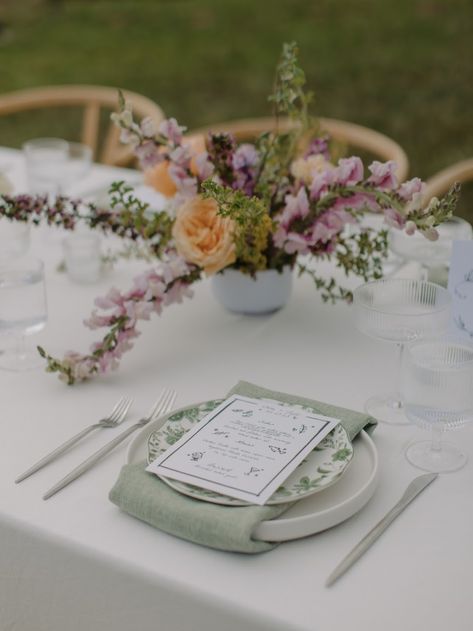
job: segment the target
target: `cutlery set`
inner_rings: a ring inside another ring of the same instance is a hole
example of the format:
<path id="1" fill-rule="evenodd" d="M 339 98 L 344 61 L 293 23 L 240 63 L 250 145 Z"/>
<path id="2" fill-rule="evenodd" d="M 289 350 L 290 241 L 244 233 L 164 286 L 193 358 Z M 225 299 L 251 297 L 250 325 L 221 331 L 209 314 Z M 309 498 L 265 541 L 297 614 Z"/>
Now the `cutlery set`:
<path id="1" fill-rule="evenodd" d="M 176 392 L 171 389 L 165 389 L 152 407 L 148 415 L 142 418 L 95 452 L 45 493 L 43 499 L 48 499 L 94 466 L 99 460 L 110 452 L 135 431 L 162 416 L 171 410 L 176 398 Z M 124 421 L 132 403 L 132 399 L 123 396 L 117 403 L 108 416 L 87 427 L 60 445 L 29 468 L 15 479 L 15 483 L 21 482 L 55 460 L 90 433 L 97 429 L 106 428 L 115 428 Z"/>
<path id="2" fill-rule="evenodd" d="M 337 580 L 359 559 L 415 497 L 419 495 L 439 474 L 429 473 L 414 478 L 410 483 L 401 498 L 379 522 L 375 525 L 338 565 L 329 576 L 325 584 L 327 588 Z M 48 490 L 43 496 L 44 500 L 48 499 L 85 473 L 135 431 L 164 415 L 172 409 L 176 398 L 176 392 L 168 388 L 163 391 L 152 407 L 148 415 L 140 419 L 103 446 L 76 467 L 68 474 Z M 132 403 L 132 398 L 122 397 L 116 404 L 109 415 L 85 428 L 60 445 L 29 468 L 15 479 L 15 483 L 21 482 L 58 458 L 86 436 L 97 429 L 108 428 L 114 428 L 121 424 L 125 419 Z"/>

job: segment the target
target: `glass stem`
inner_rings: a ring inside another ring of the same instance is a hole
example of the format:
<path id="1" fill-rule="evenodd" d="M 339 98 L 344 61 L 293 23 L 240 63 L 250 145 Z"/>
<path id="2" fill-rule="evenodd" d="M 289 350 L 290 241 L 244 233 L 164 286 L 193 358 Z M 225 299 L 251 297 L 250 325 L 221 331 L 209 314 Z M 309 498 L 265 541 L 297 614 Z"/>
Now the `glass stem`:
<path id="1" fill-rule="evenodd" d="M 401 370 L 403 354 L 404 350 L 404 344 L 399 342 L 398 347 L 397 369 L 396 376 L 396 382 L 395 397 L 394 406 L 398 409 L 402 408 L 402 403 L 400 393 Z"/>
<path id="2" fill-rule="evenodd" d="M 15 343 L 16 350 L 16 354 L 18 358 L 24 358 L 26 354 L 26 345 L 25 336 L 23 335 L 18 335 L 16 339 L 16 345 Z"/>
<path id="3" fill-rule="evenodd" d="M 430 450 L 437 453 L 441 451 L 441 431 L 438 423 L 432 423 L 431 440 L 431 445 Z"/>

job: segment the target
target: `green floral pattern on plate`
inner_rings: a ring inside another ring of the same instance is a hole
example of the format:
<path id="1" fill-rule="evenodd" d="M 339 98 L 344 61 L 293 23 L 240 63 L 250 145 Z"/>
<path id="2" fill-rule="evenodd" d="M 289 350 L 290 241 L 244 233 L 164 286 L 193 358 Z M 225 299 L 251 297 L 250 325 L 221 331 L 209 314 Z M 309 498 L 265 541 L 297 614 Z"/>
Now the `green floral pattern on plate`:
<path id="1" fill-rule="evenodd" d="M 295 501 L 324 489 L 338 480 L 347 468 L 353 456 L 353 447 L 345 430 L 339 423 L 298 466 L 287 479 L 283 486 L 279 487 L 266 504 L 277 504 Z M 148 438 L 148 463 L 152 462 L 185 434 L 193 426 L 219 405 L 223 401 L 219 399 L 189 406 L 170 414 L 161 428 L 152 432 Z M 248 505 L 246 502 L 188 484 L 167 478 L 161 477 L 163 481 L 176 490 L 193 498 L 220 504 L 238 506 Z M 295 406 L 304 410 L 314 411 L 304 406 Z"/>

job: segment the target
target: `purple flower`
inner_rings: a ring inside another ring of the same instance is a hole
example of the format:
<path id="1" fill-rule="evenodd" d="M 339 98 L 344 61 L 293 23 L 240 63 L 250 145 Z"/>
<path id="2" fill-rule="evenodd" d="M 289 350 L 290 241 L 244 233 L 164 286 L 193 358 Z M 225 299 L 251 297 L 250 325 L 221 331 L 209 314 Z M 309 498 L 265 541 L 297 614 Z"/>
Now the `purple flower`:
<path id="1" fill-rule="evenodd" d="M 333 175 L 334 169 L 321 172 L 315 172 L 312 177 L 312 180 L 309 186 L 310 198 L 312 200 L 319 200 L 328 190 L 330 186 L 333 182 Z"/>
<path id="2" fill-rule="evenodd" d="M 385 219 L 387 224 L 393 227 L 400 229 L 404 228 L 406 222 L 405 218 L 399 211 L 395 209 L 390 207 L 383 210 Z"/>
<path id="3" fill-rule="evenodd" d="M 305 188 L 301 188 L 295 196 L 290 194 L 286 195 L 285 201 L 286 205 L 278 220 L 280 224 L 288 228 L 292 222 L 297 219 L 304 219 L 308 214 L 310 209 L 309 202 Z"/>
<path id="4" fill-rule="evenodd" d="M 348 213 L 343 210 L 335 210 L 331 208 L 320 216 L 317 219 L 312 231 L 312 245 L 315 245 L 319 242 L 325 244 L 331 241 L 336 236 L 342 232 L 346 224 L 351 223 L 356 223 L 356 220 Z"/>
<path id="5" fill-rule="evenodd" d="M 398 192 L 399 196 L 404 200 L 408 202 L 412 201 L 415 195 L 423 192 L 425 185 L 420 178 L 416 177 L 412 179 L 405 182 L 399 187 Z"/>
<path id="6" fill-rule="evenodd" d="M 152 140 L 148 140 L 143 142 L 135 148 L 134 152 L 138 159 L 140 163 L 141 168 L 146 169 L 152 167 L 161 162 L 165 159 L 165 156 L 159 152 L 159 149 L 156 145 Z"/>
<path id="7" fill-rule="evenodd" d="M 375 196 L 369 193 L 358 192 L 348 197 L 339 197 L 330 208 L 333 210 L 347 210 L 358 211 L 367 210 L 373 212 L 380 212 L 380 207 L 376 201 Z"/>
<path id="8" fill-rule="evenodd" d="M 207 152 L 197 154 L 194 158 L 195 171 L 198 178 L 203 181 L 209 178 L 213 175 L 214 171 L 214 166 L 209 159 L 209 156 Z"/>
<path id="9" fill-rule="evenodd" d="M 323 136 L 312 139 L 303 157 L 306 158 L 312 155 L 322 154 L 327 161 L 330 157 L 329 150 L 329 136 Z"/>
<path id="10" fill-rule="evenodd" d="M 385 163 L 382 163 L 378 161 L 374 161 L 368 168 L 372 175 L 368 178 L 367 183 L 382 190 L 392 190 L 396 188 L 398 184 L 395 174 L 397 167 L 394 161 L 391 160 Z"/>
<path id="11" fill-rule="evenodd" d="M 238 147 L 233 155 L 232 162 L 234 170 L 245 169 L 255 166 L 259 163 L 259 155 L 253 144 L 245 143 Z"/>
<path id="12" fill-rule="evenodd" d="M 143 136 L 150 138 L 154 138 L 157 131 L 156 124 L 152 118 L 150 116 L 143 118 L 140 124 L 140 128 Z"/>
<path id="13" fill-rule="evenodd" d="M 364 173 L 363 163 L 359 157 L 355 156 L 347 158 L 343 158 L 339 160 L 337 168 L 335 170 L 335 179 L 338 184 L 342 186 L 353 186 L 359 183 L 363 179 Z"/>
<path id="14" fill-rule="evenodd" d="M 168 140 L 172 144 L 177 146 L 181 144 L 182 140 L 182 134 L 186 129 L 187 127 L 179 126 L 175 118 L 171 118 L 165 120 L 161 122 L 158 128 L 158 132 Z"/>
<path id="15" fill-rule="evenodd" d="M 188 171 L 177 164 L 171 163 L 169 167 L 169 175 L 176 185 L 179 194 L 186 197 L 191 197 L 197 195 L 198 185 L 196 178 L 192 176 L 190 176 Z"/>

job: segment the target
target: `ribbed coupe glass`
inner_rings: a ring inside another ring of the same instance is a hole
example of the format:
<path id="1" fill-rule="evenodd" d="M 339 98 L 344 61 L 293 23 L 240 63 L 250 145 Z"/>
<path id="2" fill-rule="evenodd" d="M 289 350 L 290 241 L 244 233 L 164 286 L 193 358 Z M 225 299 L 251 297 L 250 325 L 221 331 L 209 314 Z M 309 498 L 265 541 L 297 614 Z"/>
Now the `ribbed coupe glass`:
<path id="1" fill-rule="evenodd" d="M 390 394 L 374 396 L 366 402 L 365 409 L 370 415 L 382 422 L 396 425 L 408 423 L 399 394 L 399 378 L 400 364 L 405 344 L 416 339 L 435 336 L 446 330 L 450 316 L 451 300 L 449 292 L 441 286 L 425 281 L 413 279 L 401 279 L 394 278 L 374 281 L 359 286 L 354 293 L 354 304 L 357 329 L 367 335 L 397 345 L 399 350 L 398 371 L 396 390 Z"/>
<path id="2" fill-rule="evenodd" d="M 463 467 L 467 461 L 467 455 L 455 445 L 441 441 L 441 432 L 462 427 L 465 423 L 473 421 L 473 346 L 462 342 L 447 339 L 443 340 L 423 340 L 415 342 L 407 347 L 403 359 L 401 375 L 401 393 L 407 418 L 415 424 L 431 430 L 431 440 L 415 441 L 408 446 L 405 453 L 409 462 L 422 470 L 440 472 L 448 472 L 457 470 Z"/>

